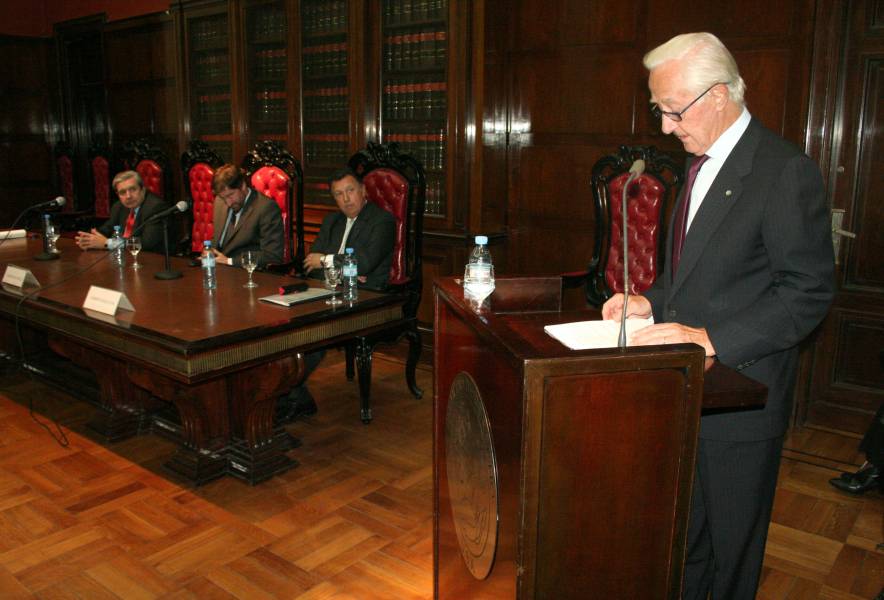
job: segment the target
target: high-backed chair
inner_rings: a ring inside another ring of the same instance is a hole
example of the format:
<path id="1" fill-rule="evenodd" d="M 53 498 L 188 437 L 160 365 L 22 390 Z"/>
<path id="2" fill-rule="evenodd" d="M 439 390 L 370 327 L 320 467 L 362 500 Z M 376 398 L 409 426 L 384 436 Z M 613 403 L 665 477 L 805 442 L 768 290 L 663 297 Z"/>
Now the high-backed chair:
<path id="1" fill-rule="evenodd" d="M 288 272 L 301 270 L 304 257 L 303 192 L 303 172 L 297 159 L 279 142 L 268 140 L 258 142 L 243 160 L 242 167 L 247 175 L 250 186 L 260 193 L 276 201 L 282 213 L 285 234 L 284 263 L 280 265 L 273 265 L 270 270 Z"/>
<path id="2" fill-rule="evenodd" d="M 563 274 L 563 286 L 574 287 L 585 284 L 586 298 L 590 305 L 599 306 L 614 294 L 623 291 L 622 191 L 629 176 L 629 170 L 635 160 L 642 159 L 645 163 L 645 172 L 634 180 L 627 191 L 627 206 L 630 294 L 640 294 L 651 286 L 662 269 L 664 260 L 667 216 L 675 202 L 681 182 L 681 174 L 671 159 L 652 146 L 621 146 L 618 153 L 603 157 L 593 167 L 591 179 L 596 221 L 593 257 L 586 272 Z"/>
<path id="3" fill-rule="evenodd" d="M 111 162 L 110 153 L 106 145 L 100 142 L 93 142 L 88 151 L 94 199 L 94 217 L 101 219 L 108 219 L 110 212 L 110 207 L 116 196 L 111 189 Z"/>
<path id="4" fill-rule="evenodd" d="M 72 150 L 68 144 L 64 141 L 60 141 L 56 145 L 54 149 L 58 180 L 58 186 L 62 195 L 66 200 L 64 211 L 68 212 L 73 210 L 74 200 L 74 184 Z"/>
<path id="5" fill-rule="evenodd" d="M 164 152 L 147 138 L 139 138 L 124 145 L 123 154 L 125 166 L 130 169 L 137 171 L 141 176 L 146 189 L 160 198 L 172 204 L 173 196 L 171 192 L 172 186 L 172 178 L 168 160 Z"/>
<path id="6" fill-rule="evenodd" d="M 346 366 L 348 380 L 354 377 L 354 360 L 358 367 L 362 402 L 361 415 L 364 422 L 372 420 L 369 401 L 372 351 L 377 343 L 394 342 L 404 336 L 409 341 L 409 352 L 406 364 L 406 381 L 411 392 L 419 399 L 423 391 L 417 386 L 415 373 L 421 350 L 421 336 L 417 326 L 417 310 L 421 300 L 422 286 L 422 232 L 426 190 L 426 181 L 423 166 L 411 155 L 400 153 L 398 143 L 382 144 L 369 142 L 368 146 L 351 157 L 347 165 L 362 177 L 368 199 L 393 215 L 396 221 L 396 233 L 393 257 L 388 282 L 388 291 L 405 295 L 406 301 L 404 307 L 405 320 L 390 327 L 358 338 L 346 346 L 347 354 Z"/>
<path id="7" fill-rule="evenodd" d="M 216 169 L 223 163 L 223 159 L 204 142 L 198 140 L 190 141 L 188 149 L 181 155 L 181 166 L 188 202 L 191 208 L 192 223 L 190 236 L 189 251 L 197 253 L 202 251 L 204 239 L 213 239 L 213 214 L 215 197 L 212 188 L 212 180 Z"/>

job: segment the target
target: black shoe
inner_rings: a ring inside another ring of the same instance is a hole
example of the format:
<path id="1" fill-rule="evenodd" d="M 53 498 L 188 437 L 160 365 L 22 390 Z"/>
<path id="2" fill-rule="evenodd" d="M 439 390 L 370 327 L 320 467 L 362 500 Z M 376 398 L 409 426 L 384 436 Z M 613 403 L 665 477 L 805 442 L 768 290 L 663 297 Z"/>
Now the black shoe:
<path id="1" fill-rule="evenodd" d="M 854 494 L 861 494 L 882 484 L 879 470 L 875 465 L 870 465 L 854 473 L 843 473 L 837 478 L 830 479 L 829 483 L 834 487 L 842 491 Z"/>
<path id="2" fill-rule="evenodd" d="M 277 403 L 276 420 L 281 423 L 290 423 L 301 417 L 316 414 L 318 409 L 312 396 L 305 385 L 301 385 L 294 388 L 286 395 L 280 397 Z"/>

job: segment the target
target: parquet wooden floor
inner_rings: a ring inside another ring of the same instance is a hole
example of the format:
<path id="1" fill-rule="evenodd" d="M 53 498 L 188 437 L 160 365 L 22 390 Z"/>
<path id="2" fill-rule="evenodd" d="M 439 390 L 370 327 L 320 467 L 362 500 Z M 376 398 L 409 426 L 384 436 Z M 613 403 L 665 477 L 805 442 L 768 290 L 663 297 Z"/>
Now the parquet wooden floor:
<path id="1" fill-rule="evenodd" d="M 417 375 L 426 398 L 416 401 L 406 390 L 401 364 L 376 356 L 373 375 L 374 423 L 364 427 L 358 417 L 357 386 L 344 380 L 341 357 L 332 351 L 309 381 L 320 413 L 288 427 L 304 444 L 292 453 L 301 466 L 255 488 L 228 478 L 197 488 L 187 487 L 160 468 L 174 446 L 152 434 L 105 446 L 89 438 L 83 424 L 92 408 L 60 391 L 19 374 L 0 376 L 0 598 L 91 599 L 189 598 L 288 599 L 426 599 L 432 596 L 432 524 L 431 371 L 422 368 Z M 803 430 L 793 438 L 783 464 L 759 599 L 873 599 L 884 585 L 884 553 L 875 548 L 882 540 L 883 497 L 877 492 L 854 499 L 829 488 L 827 480 L 840 469 L 859 464 L 856 435 Z M 53 416 L 64 424 L 71 445 L 62 448 L 27 413 L 31 400 L 40 413 Z M 831 456 L 812 456 L 819 447 Z"/>

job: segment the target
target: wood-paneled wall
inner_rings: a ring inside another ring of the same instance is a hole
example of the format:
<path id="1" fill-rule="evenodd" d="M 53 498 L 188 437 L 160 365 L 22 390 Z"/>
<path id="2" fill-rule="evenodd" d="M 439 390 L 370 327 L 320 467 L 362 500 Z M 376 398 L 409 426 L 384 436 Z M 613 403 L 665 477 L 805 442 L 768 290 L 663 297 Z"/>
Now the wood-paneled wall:
<path id="1" fill-rule="evenodd" d="M 641 63 L 644 53 L 676 34 L 693 31 L 712 31 L 733 51 L 748 87 L 747 100 L 750 111 L 772 129 L 803 146 L 811 69 L 813 2 L 809 0 L 782 1 L 748 0 L 738 6 L 695 0 L 677 3 L 655 0 L 639 2 L 564 0 L 521 0 L 498 10 L 487 18 L 486 38 L 506 47 L 506 58 L 490 50 L 486 81 L 496 86 L 486 94 L 485 123 L 494 127 L 484 138 L 485 153 L 498 159 L 486 161 L 486 176 L 500 177 L 500 129 L 509 136 L 504 163 L 509 192 L 506 205 L 508 266 L 513 273 L 531 273 L 581 269 L 591 254 L 594 222 L 589 180 L 592 164 L 622 144 L 654 144 L 681 160 L 685 155 L 678 140 L 662 134 L 648 109 L 647 74 Z M 489 181 L 485 193 L 496 189 Z M 508 86 L 505 93 L 499 93 L 501 84 Z M 497 124 L 506 118 L 505 129 Z"/>
<path id="2" fill-rule="evenodd" d="M 53 97 L 56 89 L 53 84 L 55 77 L 54 44 L 50 39 L 1 36 L 0 41 L 0 142 L 0 227 L 8 227 L 22 210 L 29 205 L 48 200 L 61 191 L 55 179 L 51 146 L 58 134 L 56 120 L 53 115 Z"/>

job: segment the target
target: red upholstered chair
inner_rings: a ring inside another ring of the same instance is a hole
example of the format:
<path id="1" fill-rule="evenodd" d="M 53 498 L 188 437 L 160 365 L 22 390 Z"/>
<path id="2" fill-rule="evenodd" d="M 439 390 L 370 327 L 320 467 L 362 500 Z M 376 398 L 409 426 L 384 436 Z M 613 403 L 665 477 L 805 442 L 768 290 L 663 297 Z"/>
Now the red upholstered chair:
<path id="1" fill-rule="evenodd" d="M 276 201 L 282 213 L 285 235 L 284 264 L 271 266 L 270 270 L 281 272 L 301 271 L 304 257 L 303 206 L 303 174 L 300 164 L 289 151 L 277 141 L 260 141 L 244 158 L 242 166 L 248 178 L 250 186 L 260 193 Z"/>
<path id="2" fill-rule="evenodd" d="M 185 181 L 185 188 L 188 202 L 191 208 L 192 222 L 189 248 L 189 252 L 198 253 L 202 251 L 204 240 L 213 238 L 213 214 L 215 197 L 212 188 L 212 180 L 216 168 L 223 164 L 223 159 L 204 142 L 195 140 L 190 142 L 188 150 L 183 153 L 181 159 L 182 175 Z"/>
<path id="3" fill-rule="evenodd" d="M 359 370 L 360 393 L 362 402 L 361 415 L 364 422 L 371 421 L 371 410 L 369 404 L 371 364 L 371 355 L 375 344 L 395 342 L 403 336 L 409 340 L 409 352 L 406 364 L 406 381 L 411 392 L 419 399 L 423 393 L 416 383 L 415 371 L 421 352 L 421 336 L 417 326 L 417 310 L 420 303 L 422 290 L 422 231 L 426 189 L 426 181 L 423 166 L 411 156 L 399 152 L 398 144 L 392 143 L 387 145 L 369 142 L 368 146 L 350 158 L 348 165 L 362 177 L 368 199 L 393 215 L 396 221 L 396 234 L 393 258 L 389 275 L 388 292 L 405 294 L 404 320 L 391 326 L 366 336 L 359 337 L 347 346 L 347 377 L 352 380 L 354 373 L 354 360 Z"/>
<path id="4" fill-rule="evenodd" d="M 89 149 L 90 173 L 91 173 L 94 198 L 94 217 L 101 219 L 108 219 L 110 212 L 110 207 L 115 197 L 111 188 L 111 161 L 109 152 L 106 146 L 99 142 L 94 142 Z"/>
<path id="5" fill-rule="evenodd" d="M 125 166 L 129 169 L 137 171 L 141 176 L 146 189 L 158 197 L 165 200 L 171 204 L 174 203 L 171 191 L 172 187 L 172 177 L 168 159 L 163 151 L 155 144 L 146 138 L 140 138 L 126 144 L 123 151 Z"/>
<path id="6" fill-rule="evenodd" d="M 58 187 L 61 194 L 67 200 L 62 211 L 69 212 L 73 210 L 75 200 L 74 195 L 74 179 L 73 170 L 72 151 L 69 145 L 65 142 L 61 141 L 54 147 L 54 152 L 57 170 L 58 182 Z"/>
<path id="7" fill-rule="evenodd" d="M 604 157 L 595 164 L 592 173 L 592 189 L 595 206 L 596 227 L 593 257 L 587 272 L 564 274 L 562 283 L 569 288 L 586 283 L 587 302 L 598 307 L 614 294 L 623 291 L 622 220 L 622 192 L 631 166 L 636 159 L 645 160 L 645 172 L 634 180 L 627 191 L 627 203 L 630 294 L 640 294 L 648 289 L 662 270 L 664 260 L 667 216 L 675 202 L 681 181 L 681 175 L 670 158 L 652 146 L 621 146 L 618 153 Z"/>

